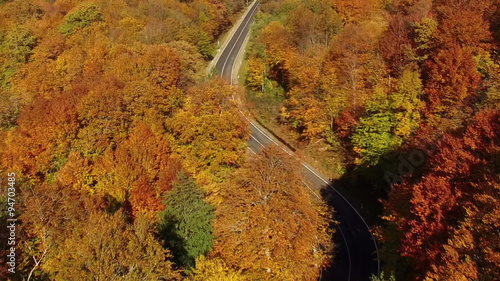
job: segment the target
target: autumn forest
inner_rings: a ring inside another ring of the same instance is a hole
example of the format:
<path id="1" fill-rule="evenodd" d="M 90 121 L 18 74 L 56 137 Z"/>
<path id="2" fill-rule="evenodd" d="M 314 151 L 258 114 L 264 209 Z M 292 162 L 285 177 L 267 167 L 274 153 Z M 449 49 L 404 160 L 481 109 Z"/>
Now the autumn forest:
<path id="1" fill-rule="evenodd" d="M 229 85 L 215 70 L 205 71 L 228 33 L 250 3 L 245 0 L 0 0 L 0 280 L 190 280 L 194 281 L 307 280 L 335 280 L 338 228 L 335 207 L 325 198 L 313 197 L 299 168 L 304 160 L 329 177 L 333 186 L 341 186 L 370 223 L 370 231 L 379 246 L 381 273 L 374 272 L 370 280 L 500 280 L 500 0 L 261 0 L 249 36 L 238 85 Z M 242 109 L 295 151 L 294 156 L 273 145 L 253 154 L 248 148 L 251 131 Z M 15 246 L 15 272 L 7 262 Z M 6 225 L 16 217 L 15 231 Z M 15 245 L 6 238 L 15 233 Z"/>

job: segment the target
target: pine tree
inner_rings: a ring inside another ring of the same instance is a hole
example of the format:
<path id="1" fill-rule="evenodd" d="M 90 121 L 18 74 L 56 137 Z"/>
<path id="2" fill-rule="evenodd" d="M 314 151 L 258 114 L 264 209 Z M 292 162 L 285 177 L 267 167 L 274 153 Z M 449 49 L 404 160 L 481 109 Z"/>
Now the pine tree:
<path id="1" fill-rule="evenodd" d="M 212 248 L 213 242 L 212 231 L 213 233 L 212 220 L 214 216 L 212 206 L 203 200 L 204 196 L 203 190 L 198 187 L 193 178 L 187 175 L 183 172 L 180 172 L 171 192 L 166 197 L 165 205 L 167 206 L 161 214 L 162 221 L 160 225 L 160 235 L 164 242 L 166 247 L 170 249 L 174 256 L 174 260 L 179 264 L 188 267 L 194 266 L 196 257 L 205 254 Z"/>

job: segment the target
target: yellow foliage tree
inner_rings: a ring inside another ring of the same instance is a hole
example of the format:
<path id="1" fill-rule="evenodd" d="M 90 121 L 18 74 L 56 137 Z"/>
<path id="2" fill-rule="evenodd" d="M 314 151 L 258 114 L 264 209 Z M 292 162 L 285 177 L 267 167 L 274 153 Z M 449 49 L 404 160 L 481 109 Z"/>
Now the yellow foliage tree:
<path id="1" fill-rule="evenodd" d="M 191 274 L 189 280 L 194 281 L 239 281 L 250 280 L 243 275 L 240 270 L 235 270 L 228 266 L 222 259 L 216 257 L 208 258 L 201 256 L 196 259 L 196 268 L 193 269 Z"/>
<path id="2" fill-rule="evenodd" d="M 248 137 L 248 129 L 244 122 L 235 108 L 230 106 L 229 97 L 232 89 L 222 80 L 217 78 L 191 90 L 183 108 L 167 121 L 167 128 L 172 132 L 177 144 L 174 149 L 184 160 L 184 168 L 196 178 L 200 184 L 205 185 L 216 182 L 221 182 L 233 168 L 242 164 L 246 149 L 246 141 Z M 208 189 L 209 196 L 217 191 Z"/>
<path id="3" fill-rule="evenodd" d="M 248 61 L 247 68 L 247 72 L 246 83 L 249 88 L 255 91 L 263 91 L 264 86 L 265 72 L 265 66 L 264 62 L 260 59 L 251 57 Z"/>
<path id="4" fill-rule="evenodd" d="M 214 236 L 218 237 L 213 250 L 213 256 L 220 257 L 230 266 L 241 270 L 255 280 L 313 280 L 319 277 L 320 271 L 328 260 L 331 247 L 330 233 L 326 230 L 331 220 L 323 205 L 315 206 L 312 202 L 311 195 L 306 191 L 297 168 L 299 165 L 293 159 L 278 148 L 272 147 L 265 149 L 248 162 L 242 169 L 237 172 L 222 192 L 223 201 L 216 211 L 217 217 Z"/>

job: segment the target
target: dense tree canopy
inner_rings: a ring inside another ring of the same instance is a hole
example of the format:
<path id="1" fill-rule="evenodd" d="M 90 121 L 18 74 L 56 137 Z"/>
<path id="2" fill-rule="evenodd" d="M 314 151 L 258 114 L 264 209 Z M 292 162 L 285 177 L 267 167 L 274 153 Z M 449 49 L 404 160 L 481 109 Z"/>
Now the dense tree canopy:
<path id="1" fill-rule="evenodd" d="M 150 1 L 0 0 L 0 173 L 17 173 L 19 220 L 17 274 L 8 276 L 14 280 L 68 280 L 77 277 L 83 280 L 222 280 L 316 280 L 331 254 L 331 210 L 311 200 L 296 167 L 300 164 L 277 148 L 269 148 L 252 157 L 245 157 L 249 131 L 233 100 L 239 91 L 218 77 L 205 77 L 203 70 L 215 53 L 215 43 L 237 18 L 247 0 L 158 0 Z M 251 97 L 269 102 L 255 112 L 267 114 L 265 120 L 305 152 L 325 156 L 320 163 L 337 160 L 337 175 L 363 186 L 348 186 L 363 197 L 382 197 L 384 213 L 379 236 L 384 242 L 382 255 L 385 273 L 376 278 L 423 280 L 499 280 L 499 146 L 500 62 L 498 57 L 500 5 L 498 1 L 408 0 L 262 0 L 250 40 L 245 80 Z M 395 180 L 382 186 L 381 175 L 399 168 Z M 0 279 L 8 278 L 2 266 Z M 0 220 L 7 218 L 2 208 Z"/>
<path id="2" fill-rule="evenodd" d="M 498 245 L 500 241 L 497 230 L 500 225 L 499 208 L 500 193 L 498 155 L 500 151 L 499 121 L 500 113 L 487 109 L 476 116 L 473 123 L 458 136 L 446 135 L 437 146 L 437 153 L 431 157 L 425 173 L 422 177 L 397 186 L 387 205 L 389 220 L 397 225 L 403 233 L 400 250 L 402 255 L 411 259 L 417 267 L 415 273 L 420 278 L 460 280 L 495 280 L 500 273 L 498 269 Z M 409 205 L 404 207 L 400 203 L 402 196 L 410 198 Z"/>
<path id="3" fill-rule="evenodd" d="M 216 202 L 216 187 L 243 163 L 247 133 L 245 125 L 227 102 L 232 89 L 221 80 L 203 77 L 204 58 L 212 56 L 214 42 L 230 25 L 236 14 L 244 5 L 244 1 L 116 1 L 14 1 L 0 2 L 0 88 L 1 172 L 16 172 L 18 184 L 20 230 L 17 251 L 19 265 L 11 280 L 65 280 L 79 278 L 83 280 L 180 280 L 199 255 L 208 253 L 212 246 L 212 205 L 204 201 L 208 190 Z M 176 246 L 163 239 L 159 225 L 164 222 L 161 211 L 183 222 L 168 225 L 172 230 L 181 236 L 188 255 L 181 254 Z M 177 174 L 183 168 L 189 172 L 176 186 Z M 193 199 L 192 214 L 185 214 L 185 205 Z"/>
<path id="4" fill-rule="evenodd" d="M 499 4 L 494 0 L 466 1 L 397 0 L 391 1 L 275 1 L 264 1 L 257 23 L 248 62 L 246 83 L 250 91 L 249 98 L 257 105 L 256 113 L 280 132 L 298 148 L 315 157 L 320 156 L 325 172 L 335 174 L 327 164 L 330 157 L 342 159 L 343 180 L 352 180 L 355 192 L 381 196 L 385 209 L 384 218 L 390 221 L 383 226 L 385 277 L 394 273 L 397 280 L 497 280 L 500 276 L 493 264 L 498 262 L 498 231 L 494 231 L 500 216 L 494 206 L 498 200 L 498 138 L 497 132 L 499 91 L 498 22 Z M 384 174 L 393 177 L 382 184 Z M 272 107 L 267 105 L 268 100 L 276 104 Z M 369 195 L 365 200 L 374 200 Z"/>
<path id="5" fill-rule="evenodd" d="M 196 184 L 193 179 L 188 177 L 185 173 L 180 172 L 177 177 L 172 190 L 166 197 L 166 207 L 161 215 L 162 219 L 159 231 L 168 248 L 172 250 L 179 264 L 188 267 L 194 266 L 195 258 L 201 255 L 206 255 L 213 245 L 213 239 L 212 235 L 213 229 L 212 225 L 213 213 L 213 207 L 209 204 L 203 201 L 204 196 L 203 192 Z"/>
<path id="6" fill-rule="evenodd" d="M 213 255 L 221 258 L 229 265 L 250 275 L 252 279 L 279 280 L 294 280 L 298 279 L 311 280 L 318 278 L 321 269 L 325 264 L 330 253 L 328 225 L 331 221 L 328 213 L 324 206 L 315 206 L 311 200 L 311 196 L 304 187 L 299 171 L 295 169 L 296 164 L 292 158 L 276 147 L 265 149 L 248 162 L 222 190 L 223 202 L 216 212 L 215 233 L 216 238 Z"/>

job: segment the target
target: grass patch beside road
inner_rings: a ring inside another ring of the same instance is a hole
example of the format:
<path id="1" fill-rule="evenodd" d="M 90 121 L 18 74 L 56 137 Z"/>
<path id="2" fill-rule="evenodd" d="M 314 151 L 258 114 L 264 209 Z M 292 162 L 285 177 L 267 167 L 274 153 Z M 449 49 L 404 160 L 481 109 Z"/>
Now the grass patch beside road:
<path id="1" fill-rule="evenodd" d="M 288 125 L 280 123 L 279 118 L 280 110 L 284 103 L 285 98 L 281 95 L 275 95 L 259 92 L 247 91 L 247 102 L 252 113 L 257 121 L 296 150 L 297 154 L 305 161 L 309 163 L 328 177 L 334 179 L 340 178 L 344 172 L 344 160 L 341 152 L 333 151 L 331 146 L 322 140 L 319 140 L 309 143 L 298 140 L 299 134 L 295 131 L 290 129 Z"/>
<path id="2" fill-rule="evenodd" d="M 247 73 L 247 62 L 248 58 L 247 55 L 248 53 L 246 49 L 245 51 L 245 55 L 238 73 L 239 80 L 238 78 L 238 84 L 244 86 L 245 84 L 246 77 Z M 248 45 L 247 43 L 247 49 L 248 47 L 249 43 Z"/>

